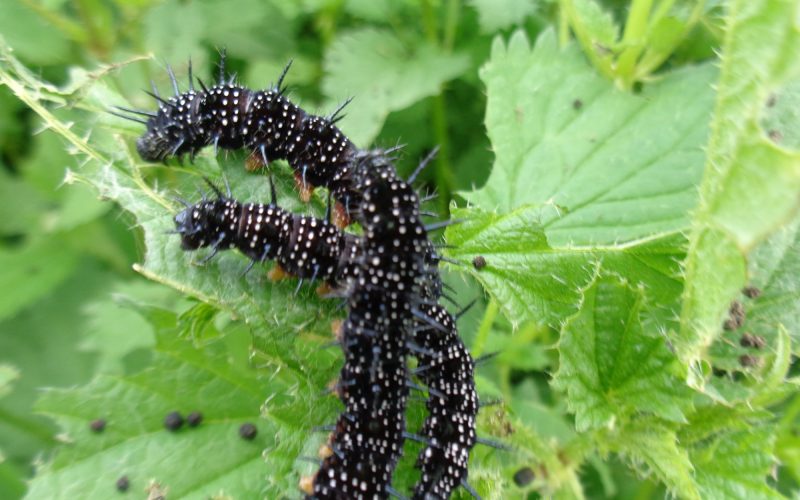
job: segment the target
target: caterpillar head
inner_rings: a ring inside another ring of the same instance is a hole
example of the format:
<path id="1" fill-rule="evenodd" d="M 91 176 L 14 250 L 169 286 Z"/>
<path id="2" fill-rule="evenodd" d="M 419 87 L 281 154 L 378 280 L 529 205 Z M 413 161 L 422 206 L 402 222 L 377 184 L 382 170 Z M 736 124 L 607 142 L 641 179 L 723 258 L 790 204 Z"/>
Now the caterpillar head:
<path id="1" fill-rule="evenodd" d="M 226 248 L 233 245 L 238 225 L 238 218 L 241 211 L 241 206 L 237 201 L 227 198 L 221 197 L 214 200 L 204 201 L 194 205 L 187 205 L 185 209 L 177 214 L 173 219 L 176 227 L 176 232 L 181 235 L 181 248 L 185 250 L 194 250 L 205 247 Z"/>
<path id="2" fill-rule="evenodd" d="M 197 95 L 194 91 L 189 91 L 166 100 L 156 97 L 160 105 L 156 112 L 146 114 L 149 118 L 146 122 L 147 130 L 136 142 L 137 151 L 144 161 L 163 161 L 170 157 L 183 155 L 187 153 L 193 154 L 204 145 L 199 143 L 195 129 L 197 124 L 192 124 L 192 118 Z"/>

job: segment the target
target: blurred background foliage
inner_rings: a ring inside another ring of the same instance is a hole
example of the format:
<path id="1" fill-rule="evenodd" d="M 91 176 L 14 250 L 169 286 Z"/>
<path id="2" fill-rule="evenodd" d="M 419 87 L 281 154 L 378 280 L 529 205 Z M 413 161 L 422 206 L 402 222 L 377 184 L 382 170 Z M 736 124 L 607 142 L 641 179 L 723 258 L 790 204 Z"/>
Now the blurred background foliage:
<path id="1" fill-rule="evenodd" d="M 256 88 L 268 86 L 290 59 L 294 61 L 288 80 L 293 95 L 307 110 L 327 111 L 351 95 L 355 98 L 342 127 L 360 146 L 406 144 L 400 168 L 409 171 L 421 156 L 438 144 L 441 149 L 434 168 L 426 170 L 425 182 L 441 193 L 439 209 L 444 214 L 456 192 L 483 185 L 494 161 L 483 123 L 487 97 L 477 72 L 489 55 L 493 38 L 522 29 L 532 41 L 545 29 L 554 26 L 563 42 L 572 28 L 598 71 L 625 89 L 634 89 L 657 72 L 712 58 L 720 45 L 722 9 L 718 2 L 662 2 L 671 6 L 669 21 L 652 33 L 619 32 L 633 13 L 629 1 L 615 0 L 597 2 L 541 0 L 248 0 L 159 1 L 143 0 L 6 0 L 0 3 L 0 33 L 19 59 L 45 80 L 69 89 L 101 76 L 91 70 L 105 64 L 121 65 L 103 76 L 140 108 L 152 105 L 144 92 L 152 81 L 166 89 L 166 63 L 185 75 L 190 56 L 197 73 L 211 79 L 220 48 L 226 47 L 231 66 L 244 84 Z M 167 287 L 150 282 L 133 271 L 131 265 L 142 260 L 142 236 L 130 216 L 82 184 L 62 185 L 66 169 L 80 168 L 60 137 L 46 131 L 40 119 L 5 87 L 0 89 L 0 296 L 0 498 L 21 498 L 37 461 L 45 459 L 58 441 L 56 426 L 31 410 L 41 388 L 83 384 L 97 374 L 130 374 L 149 364 L 155 339 L 153 328 L 131 304 L 155 304 L 183 315 L 182 328 L 193 339 L 217 335 L 209 330 L 235 327 L 208 322 L 208 312 Z M 488 396 L 518 396 L 517 416 L 549 436 L 573 433 L 561 403 L 549 394 L 548 375 L 558 358 L 547 348 L 558 336 L 550 329 L 525 324 L 512 338 L 510 322 L 497 315 L 496 305 L 480 304 L 465 318 L 468 343 L 478 336 L 477 353 L 499 350 L 503 353 L 484 369 L 484 389 Z M 579 473 L 587 497 L 645 498 L 663 494 L 663 487 L 639 476 L 615 459 L 602 461 L 593 455 Z M 651 52 L 629 51 L 634 37 L 650 37 Z M 480 288 L 472 283 L 461 285 L 464 294 L 480 295 Z M 121 64 L 141 56 L 153 58 L 149 64 Z"/>

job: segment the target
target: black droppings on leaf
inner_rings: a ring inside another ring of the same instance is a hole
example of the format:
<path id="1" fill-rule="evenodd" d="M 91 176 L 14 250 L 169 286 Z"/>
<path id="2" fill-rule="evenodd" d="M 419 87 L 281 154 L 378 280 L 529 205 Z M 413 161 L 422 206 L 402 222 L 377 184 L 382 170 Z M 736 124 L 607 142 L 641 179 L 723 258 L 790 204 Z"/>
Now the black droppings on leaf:
<path id="1" fill-rule="evenodd" d="M 116 480 L 116 489 L 121 492 L 127 492 L 130 486 L 130 482 L 127 476 L 122 476 Z"/>
<path id="2" fill-rule="evenodd" d="M 486 262 L 485 257 L 479 255 L 474 258 L 472 262 L 475 269 L 479 270 L 485 267 L 486 266 Z"/>
<path id="3" fill-rule="evenodd" d="M 723 328 L 727 331 L 735 330 L 741 327 L 744 323 L 746 316 L 742 303 L 738 301 L 733 301 L 729 309 L 729 317 L 723 324 Z"/>
<path id="4" fill-rule="evenodd" d="M 729 374 L 726 370 L 716 367 L 712 367 L 712 375 L 718 378 L 722 378 L 728 376 Z"/>
<path id="5" fill-rule="evenodd" d="M 189 414 L 186 419 L 187 423 L 189 427 L 196 427 L 202 422 L 203 416 L 201 412 L 195 411 Z"/>
<path id="6" fill-rule="evenodd" d="M 755 367 L 759 366 L 760 362 L 760 358 L 758 356 L 747 354 L 745 354 L 739 357 L 739 362 L 741 366 L 746 368 Z"/>
<path id="7" fill-rule="evenodd" d="M 753 299 L 757 298 L 761 295 L 762 291 L 758 288 L 754 286 L 748 286 L 742 289 L 742 293 L 747 297 Z"/>
<path id="8" fill-rule="evenodd" d="M 173 411 L 166 415 L 164 419 L 164 426 L 167 430 L 172 431 L 177 431 L 182 427 L 184 423 L 184 419 L 180 413 L 176 411 Z"/>
<path id="9" fill-rule="evenodd" d="M 522 467 L 514 473 L 513 478 L 514 483 L 518 486 L 521 487 L 527 486 L 529 484 L 535 479 L 535 475 L 533 470 L 529 467 Z"/>
<path id="10" fill-rule="evenodd" d="M 245 423 L 240 426 L 239 430 L 239 434 L 242 439 L 250 441 L 254 439 L 257 435 L 257 429 L 255 425 L 251 423 Z"/>
<path id="11" fill-rule="evenodd" d="M 747 332 L 745 332 L 740 339 L 740 345 L 743 347 L 760 349 L 766 346 L 766 340 L 761 336 L 757 335 Z"/>
<path id="12" fill-rule="evenodd" d="M 99 419 L 92 420 L 90 424 L 90 428 L 93 432 L 98 433 L 99 433 L 103 432 L 106 426 L 106 420 L 101 418 L 97 418 Z"/>

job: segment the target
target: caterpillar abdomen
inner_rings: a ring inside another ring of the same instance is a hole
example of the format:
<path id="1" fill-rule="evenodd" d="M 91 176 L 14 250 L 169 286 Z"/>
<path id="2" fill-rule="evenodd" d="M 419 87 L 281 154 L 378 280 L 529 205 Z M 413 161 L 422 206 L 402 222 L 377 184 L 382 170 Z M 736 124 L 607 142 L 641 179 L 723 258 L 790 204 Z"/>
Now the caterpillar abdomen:
<path id="1" fill-rule="evenodd" d="M 469 455 L 476 442 L 475 421 L 478 410 L 478 400 L 474 382 L 474 363 L 466 347 L 458 336 L 454 317 L 440 305 L 420 307 L 426 315 L 442 328 L 420 328 L 414 340 L 424 349 L 418 356 L 420 366 L 425 368 L 418 373 L 423 382 L 427 384 L 432 395 L 426 403 L 429 413 L 423 425 L 421 434 L 431 437 L 431 443 L 420 452 L 416 465 L 421 471 L 421 478 L 414 490 L 414 499 L 423 500 L 430 498 L 448 498 L 453 490 L 460 486 L 467 476 Z"/>
<path id="2" fill-rule="evenodd" d="M 236 248 L 255 262 L 274 260 L 287 272 L 300 278 L 326 281 L 335 288 L 342 287 L 357 274 L 358 268 L 354 263 L 358 258 L 360 247 L 356 236 L 339 231 L 333 224 L 319 218 L 292 214 L 272 204 L 241 203 L 229 198 L 222 197 L 212 201 L 206 201 L 187 208 L 175 216 L 176 229 L 182 237 L 182 249 L 191 250 L 209 246 L 215 250 Z"/>

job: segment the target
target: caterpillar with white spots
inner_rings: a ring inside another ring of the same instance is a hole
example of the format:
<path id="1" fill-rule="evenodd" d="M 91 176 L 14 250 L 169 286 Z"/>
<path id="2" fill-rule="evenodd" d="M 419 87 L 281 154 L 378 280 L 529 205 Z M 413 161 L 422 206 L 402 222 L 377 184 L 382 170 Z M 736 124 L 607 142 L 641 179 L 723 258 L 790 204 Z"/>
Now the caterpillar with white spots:
<path id="1" fill-rule="evenodd" d="M 287 99 L 280 78 L 275 88 L 254 92 L 225 79 L 221 63 L 220 84 L 181 93 L 170 69 L 175 95 L 165 100 L 154 93 L 160 107 L 156 112 L 122 109 L 146 117 L 147 132 L 137 141 L 137 150 L 146 161 L 164 161 L 170 157 L 193 156 L 205 146 L 228 149 L 248 148 L 261 166 L 275 159 L 286 159 L 295 171 L 299 186 L 308 192 L 315 186 L 326 186 L 337 205 L 338 223 L 288 213 L 272 203 L 268 205 L 240 203 L 217 191 L 215 199 L 188 206 L 174 218 L 184 250 L 211 247 L 214 251 L 236 247 L 255 262 L 274 259 L 287 271 L 303 279 L 321 279 L 346 293 L 348 310 L 340 335 L 345 360 L 337 390 L 345 407 L 331 433 L 326 457 L 306 490 L 309 498 L 384 498 L 396 493 L 391 485 L 393 471 L 401 455 L 406 434 L 404 413 L 409 391 L 407 357 L 416 354 L 422 368 L 414 371 L 429 386 L 428 415 L 421 434 L 426 445 L 416 462 L 423 475 L 413 491 L 414 499 L 447 498 L 457 486 L 466 485 L 468 455 L 475 442 L 475 417 L 478 408 L 473 379 L 474 362 L 456 334 L 455 319 L 437 303 L 442 289 L 437 267 L 439 258 L 421 220 L 419 197 L 410 184 L 398 176 L 386 151 L 360 151 L 335 127 L 338 111 L 329 119 L 307 114 Z M 364 231 L 360 238 L 337 229 L 355 220 Z"/>
<path id="2" fill-rule="evenodd" d="M 302 278 L 325 280 L 334 289 L 346 288 L 358 275 L 359 268 L 355 263 L 361 256 L 362 241 L 360 237 L 342 231 L 326 220 L 288 213 L 274 204 L 243 204 L 216 190 L 217 197 L 186 208 L 175 217 L 177 232 L 182 236 L 182 247 L 188 251 L 208 246 L 214 250 L 236 248 L 255 262 L 275 259 L 285 271 Z M 422 479 L 415 490 L 419 499 L 427 492 L 438 498 L 444 498 L 464 480 L 469 451 L 475 443 L 474 420 L 478 408 L 472 373 L 474 366 L 468 353 L 458 337 L 454 319 L 443 307 L 423 305 L 419 307 L 434 324 L 419 320 L 413 329 L 413 336 L 407 347 L 418 357 L 419 366 L 413 371 L 430 389 L 432 396 L 426 404 L 430 413 L 420 434 L 431 439 L 418 458 L 417 466 L 422 470 Z M 361 397 L 355 393 L 359 385 L 352 377 L 352 370 L 343 370 L 339 389 L 343 400 Z M 348 335 L 346 326 L 341 336 L 346 339 L 348 351 L 363 354 L 362 335 Z M 446 474 L 444 468 L 452 462 L 459 463 L 462 475 Z"/>

